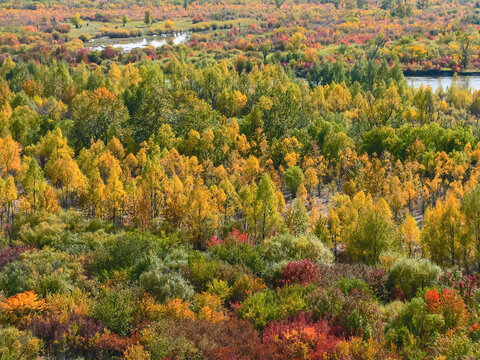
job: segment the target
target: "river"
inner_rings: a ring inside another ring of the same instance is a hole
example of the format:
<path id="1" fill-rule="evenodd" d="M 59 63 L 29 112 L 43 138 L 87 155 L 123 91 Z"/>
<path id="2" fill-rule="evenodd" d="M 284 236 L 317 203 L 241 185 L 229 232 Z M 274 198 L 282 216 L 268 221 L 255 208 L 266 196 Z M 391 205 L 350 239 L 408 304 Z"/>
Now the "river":
<path id="1" fill-rule="evenodd" d="M 118 39 L 96 39 L 92 40 L 92 46 L 89 48 L 92 50 L 103 50 L 107 46 L 111 46 L 115 48 L 119 48 L 126 52 L 130 51 L 134 49 L 148 47 L 146 46 L 160 47 L 164 45 L 171 39 L 173 40 L 173 44 L 176 45 L 187 42 L 190 36 L 190 33 L 184 32 L 169 35 L 159 36 L 146 37 L 142 38 L 133 38 L 123 39 L 126 41 L 122 41 Z"/>
<path id="2" fill-rule="evenodd" d="M 429 85 L 435 92 L 441 85 L 444 90 L 451 86 L 453 80 L 453 76 L 406 76 L 405 78 L 410 86 L 415 88 L 419 88 L 423 82 L 424 87 Z M 473 75 L 469 76 L 461 75 L 456 77 L 458 86 L 466 88 L 467 87 L 474 90 L 480 90 L 480 75 Z"/>

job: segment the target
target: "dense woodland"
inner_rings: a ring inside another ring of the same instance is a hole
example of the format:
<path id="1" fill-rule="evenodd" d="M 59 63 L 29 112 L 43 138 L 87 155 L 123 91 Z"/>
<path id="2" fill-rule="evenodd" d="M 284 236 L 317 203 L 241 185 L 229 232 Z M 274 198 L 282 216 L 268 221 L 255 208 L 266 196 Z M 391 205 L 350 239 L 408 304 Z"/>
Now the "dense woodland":
<path id="1" fill-rule="evenodd" d="M 480 66 L 479 43 L 480 4 L 448 1 L 317 1 L 235 2 L 35 1 L 0 1 L 0 359 L 252 360 L 480 359 L 480 135 L 480 92 L 461 86 L 457 79 L 448 89 L 412 88 L 403 77 L 405 70 L 473 72 Z M 188 42 L 123 51 L 108 45 L 92 51 L 89 43 L 169 34 L 188 31 Z"/>

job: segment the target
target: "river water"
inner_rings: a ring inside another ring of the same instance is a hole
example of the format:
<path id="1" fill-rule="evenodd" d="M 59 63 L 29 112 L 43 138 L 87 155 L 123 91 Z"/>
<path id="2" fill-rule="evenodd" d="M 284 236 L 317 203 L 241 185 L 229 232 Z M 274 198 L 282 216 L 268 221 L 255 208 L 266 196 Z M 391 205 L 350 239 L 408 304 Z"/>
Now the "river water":
<path id="1" fill-rule="evenodd" d="M 453 76 L 439 76 L 435 77 L 427 76 L 406 76 L 405 78 L 410 86 L 415 88 L 419 88 L 422 83 L 425 87 L 430 86 L 434 92 L 441 86 L 445 90 L 452 85 Z M 480 75 L 462 76 L 456 76 L 456 85 L 463 88 L 469 88 L 473 90 L 480 90 Z"/>
<path id="2" fill-rule="evenodd" d="M 134 49 L 148 47 L 146 46 L 160 47 L 164 45 L 172 38 L 174 45 L 178 45 L 184 43 L 188 41 L 190 34 L 186 32 L 176 33 L 171 35 L 163 36 L 157 36 L 140 38 L 124 39 L 129 41 L 122 41 L 118 39 L 110 39 L 102 41 L 101 39 L 92 40 L 92 45 L 91 50 L 103 50 L 107 46 L 111 46 L 115 48 L 119 48 L 126 52 L 130 51 Z"/>

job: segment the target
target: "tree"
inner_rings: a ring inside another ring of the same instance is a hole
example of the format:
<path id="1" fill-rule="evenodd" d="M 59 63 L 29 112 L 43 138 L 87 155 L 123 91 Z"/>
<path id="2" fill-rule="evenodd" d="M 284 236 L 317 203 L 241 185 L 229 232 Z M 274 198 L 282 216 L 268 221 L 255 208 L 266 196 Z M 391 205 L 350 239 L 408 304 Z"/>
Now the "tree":
<path id="1" fill-rule="evenodd" d="M 292 234 L 302 234 L 306 232 L 308 228 L 309 222 L 308 212 L 303 202 L 300 198 L 297 198 L 292 205 L 287 213 L 286 218 L 286 224 Z"/>
<path id="2" fill-rule="evenodd" d="M 431 5 L 431 0 L 417 0 L 416 4 L 418 9 L 424 10 Z"/>
<path id="3" fill-rule="evenodd" d="M 286 171 L 284 175 L 285 184 L 286 184 L 288 188 L 292 193 L 295 197 L 298 187 L 303 183 L 304 179 L 304 175 L 300 167 L 296 166 L 290 166 Z"/>
<path id="4" fill-rule="evenodd" d="M 456 42 L 458 46 L 458 54 L 462 68 L 465 69 L 469 67 L 470 61 L 476 52 L 478 47 L 478 34 L 470 32 L 461 31 L 456 34 Z"/>
<path id="5" fill-rule="evenodd" d="M 144 22 L 147 26 L 151 25 L 153 21 L 152 14 L 151 10 L 150 9 L 146 9 L 148 10 L 145 10 Z"/>
<path id="6" fill-rule="evenodd" d="M 72 16 L 70 20 L 71 24 L 75 26 L 75 28 L 81 28 L 83 25 L 83 21 L 80 16 L 78 12 L 73 16 Z"/>
<path id="7" fill-rule="evenodd" d="M 217 227 L 218 219 L 218 212 L 211 192 L 202 184 L 197 184 L 193 190 L 189 194 L 187 205 L 187 219 L 186 221 L 191 233 L 192 238 L 197 249 L 205 249 L 206 240 L 211 236 Z"/>
<path id="8" fill-rule="evenodd" d="M 40 201 L 40 199 L 43 195 L 43 191 L 45 190 L 45 181 L 42 170 L 35 159 L 31 159 L 28 163 L 26 171 L 22 182 L 25 190 L 25 192 L 34 211 L 38 209 Z"/>
<path id="9" fill-rule="evenodd" d="M 466 219 L 466 223 L 468 227 L 470 235 L 471 233 L 475 243 L 476 249 L 476 253 L 477 257 L 480 256 L 480 184 L 477 184 L 474 188 L 467 192 L 464 197 L 463 202 L 461 209 Z"/>
<path id="10" fill-rule="evenodd" d="M 420 245 L 420 231 L 418 227 L 417 223 L 414 217 L 409 213 L 406 216 L 405 220 L 400 229 L 403 239 L 404 246 L 408 249 L 409 256 L 412 256 L 415 252 L 415 251 Z"/>
<path id="11" fill-rule="evenodd" d="M 128 118 L 128 112 L 122 101 L 105 88 L 99 88 L 90 93 L 86 91 L 74 97 L 71 106 L 72 118 L 74 122 L 72 132 L 72 139 L 77 148 L 87 147 L 92 139 L 96 140 L 100 139 L 106 144 L 111 138 L 115 136 L 119 137 L 123 126 Z"/>
<path id="12" fill-rule="evenodd" d="M 378 263 L 381 253 L 387 250 L 394 248 L 395 230 L 391 222 L 391 214 L 385 201 L 381 199 L 376 203 L 369 197 L 366 202 L 364 208 L 359 210 L 358 216 L 358 220 L 354 221 L 351 230 L 347 236 L 347 251 L 352 258 L 370 265 Z"/>
<path id="13" fill-rule="evenodd" d="M 107 203 L 112 215 L 113 223 L 118 225 L 118 219 L 122 217 L 125 202 L 126 198 L 126 193 L 124 189 L 123 183 L 120 178 L 120 174 L 115 166 L 110 174 L 105 190 Z"/>
<path id="14" fill-rule="evenodd" d="M 2 183 L 0 182 L 0 187 L 1 196 L 0 201 L 2 205 L 5 209 L 6 214 L 7 222 L 13 221 L 14 215 L 14 209 L 13 205 L 14 201 L 18 199 L 18 194 L 15 182 L 12 176 L 10 176 Z M 4 180 L 0 178 L 0 181 Z"/>
<path id="15" fill-rule="evenodd" d="M 125 26 L 129 21 L 130 23 L 130 19 L 128 15 L 126 14 L 124 14 L 122 18 L 122 21 L 124 28 Z"/>
<path id="16" fill-rule="evenodd" d="M 277 228 L 281 221 L 281 217 L 278 209 L 279 201 L 277 197 L 275 185 L 268 174 L 264 174 L 257 188 L 253 205 L 253 220 L 254 234 L 255 238 L 263 240 Z"/>
<path id="17" fill-rule="evenodd" d="M 62 188 L 63 192 L 65 206 L 68 206 L 74 202 L 72 198 L 74 194 L 78 194 L 86 188 L 86 181 L 85 177 L 80 170 L 76 161 L 68 154 L 65 153 L 60 156 L 50 160 L 45 168 L 45 172 L 50 175 L 51 180 L 53 184 Z"/>
<path id="18" fill-rule="evenodd" d="M 21 169 L 20 150 L 21 150 L 20 146 L 10 135 L 4 138 L 0 138 L 0 176 L 4 177 L 5 175 L 10 174 L 14 175 L 18 171 Z"/>
<path id="19" fill-rule="evenodd" d="M 433 261 L 440 265 L 449 265 L 453 266 L 459 263 L 462 258 L 466 263 L 469 250 L 468 237 L 464 230 L 464 217 L 460 210 L 460 202 L 450 192 L 444 201 L 439 200 L 434 208 L 429 207 L 426 211 L 421 236 L 422 244 L 429 253 Z"/>
<path id="20" fill-rule="evenodd" d="M 327 222 L 329 230 L 331 240 L 333 245 L 334 251 L 333 251 L 335 259 L 336 260 L 337 259 L 338 247 L 338 240 L 340 233 L 341 229 L 341 225 L 340 220 L 337 213 L 334 209 L 330 209 L 328 215 Z"/>

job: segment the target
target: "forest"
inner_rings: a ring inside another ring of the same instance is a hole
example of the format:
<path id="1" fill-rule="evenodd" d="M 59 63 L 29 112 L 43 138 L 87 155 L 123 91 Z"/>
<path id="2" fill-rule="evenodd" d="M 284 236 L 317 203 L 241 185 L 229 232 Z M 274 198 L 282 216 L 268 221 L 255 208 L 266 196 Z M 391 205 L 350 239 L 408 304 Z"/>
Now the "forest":
<path id="1" fill-rule="evenodd" d="M 461 82 L 459 76 L 480 74 L 480 3 L 454 0 L 198 0 L 74 0 L 0 0 L 0 360 L 60 359 L 191 360 L 469 360 L 480 359 L 480 92 Z M 405 74 L 454 75 L 450 87 L 410 86 Z"/>

